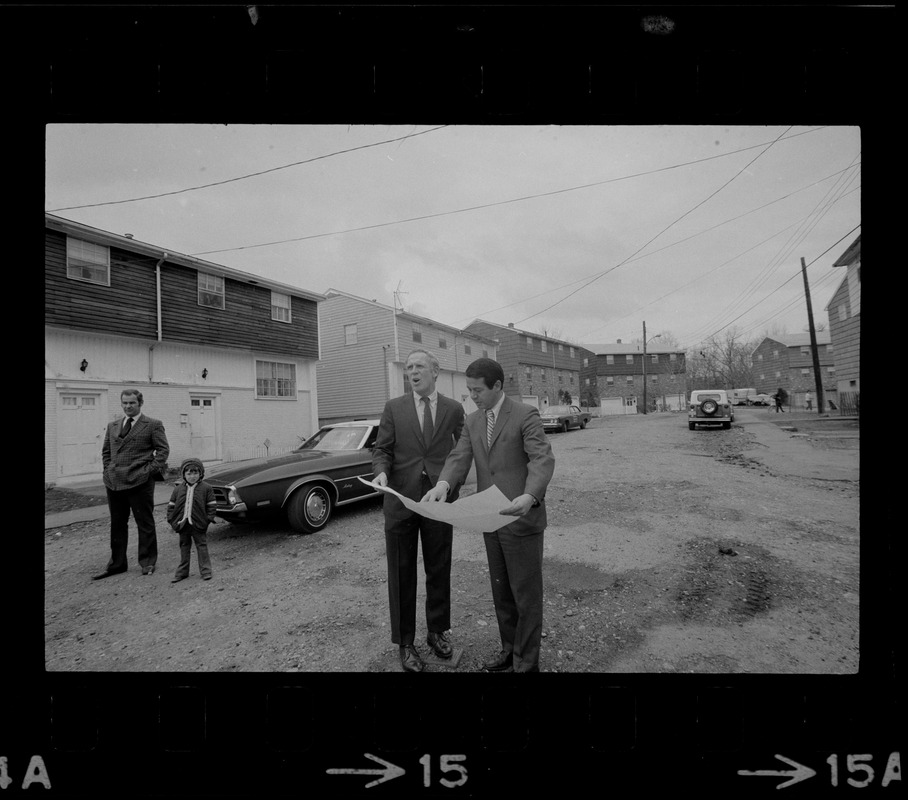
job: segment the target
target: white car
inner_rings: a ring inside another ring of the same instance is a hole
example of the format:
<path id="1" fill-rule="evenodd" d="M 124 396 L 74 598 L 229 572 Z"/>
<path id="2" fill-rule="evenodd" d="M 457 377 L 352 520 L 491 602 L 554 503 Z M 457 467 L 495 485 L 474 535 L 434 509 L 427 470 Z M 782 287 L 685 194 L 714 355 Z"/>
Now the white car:
<path id="1" fill-rule="evenodd" d="M 734 411 L 725 390 L 693 390 L 690 395 L 688 424 L 690 430 L 695 430 L 697 425 L 712 426 L 719 426 L 728 430 L 734 420 Z"/>

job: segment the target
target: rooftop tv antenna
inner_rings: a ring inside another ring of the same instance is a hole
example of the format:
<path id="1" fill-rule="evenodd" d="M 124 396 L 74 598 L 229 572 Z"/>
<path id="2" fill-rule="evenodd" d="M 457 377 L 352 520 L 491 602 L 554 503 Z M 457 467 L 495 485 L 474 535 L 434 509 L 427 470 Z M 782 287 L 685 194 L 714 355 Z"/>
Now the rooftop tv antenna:
<path id="1" fill-rule="evenodd" d="M 404 294 L 408 294 L 408 292 L 402 292 L 400 287 L 402 282 L 399 282 L 397 288 L 394 293 L 394 304 L 395 312 L 402 311 L 404 310 L 400 295 Z"/>

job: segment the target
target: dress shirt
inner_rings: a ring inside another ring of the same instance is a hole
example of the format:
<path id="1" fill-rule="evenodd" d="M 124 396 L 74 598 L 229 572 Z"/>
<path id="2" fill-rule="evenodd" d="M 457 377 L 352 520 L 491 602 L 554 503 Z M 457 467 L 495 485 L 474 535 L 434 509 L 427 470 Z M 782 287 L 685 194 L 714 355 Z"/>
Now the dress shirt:
<path id="1" fill-rule="evenodd" d="M 422 396 L 414 392 L 413 395 L 420 428 L 423 428 L 424 405 L 422 402 Z M 434 390 L 428 397 L 432 415 L 433 425 L 437 417 L 438 390 Z"/>
<path id="2" fill-rule="evenodd" d="M 123 420 L 121 421 L 120 434 L 122 435 L 127 420 L 130 419 L 128 416 L 124 416 Z M 132 426 L 134 427 L 136 423 L 142 415 L 140 411 L 138 414 L 131 418 L 132 420 Z"/>

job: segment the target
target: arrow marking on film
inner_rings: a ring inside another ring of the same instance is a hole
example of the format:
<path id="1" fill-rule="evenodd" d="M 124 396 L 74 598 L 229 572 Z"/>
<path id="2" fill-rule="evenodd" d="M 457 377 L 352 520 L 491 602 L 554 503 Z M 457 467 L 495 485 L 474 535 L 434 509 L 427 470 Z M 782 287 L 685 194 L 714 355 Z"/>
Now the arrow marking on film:
<path id="1" fill-rule="evenodd" d="M 383 769 L 366 769 L 344 768 L 330 769 L 326 770 L 327 774 L 377 775 L 383 776 L 367 784 L 363 788 L 369 788 L 377 785 L 381 783 L 401 776 L 405 774 L 404 769 L 373 755 L 365 752 L 364 756 L 382 765 Z"/>
<path id="2" fill-rule="evenodd" d="M 816 774 L 816 771 L 806 766 L 789 759 L 779 754 L 775 754 L 775 758 L 782 761 L 795 768 L 794 770 L 759 770 L 755 771 L 739 770 L 737 774 L 743 776 L 765 776 L 788 777 L 787 781 L 779 784 L 776 788 L 779 789 L 789 786 L 812 777 Z"/>

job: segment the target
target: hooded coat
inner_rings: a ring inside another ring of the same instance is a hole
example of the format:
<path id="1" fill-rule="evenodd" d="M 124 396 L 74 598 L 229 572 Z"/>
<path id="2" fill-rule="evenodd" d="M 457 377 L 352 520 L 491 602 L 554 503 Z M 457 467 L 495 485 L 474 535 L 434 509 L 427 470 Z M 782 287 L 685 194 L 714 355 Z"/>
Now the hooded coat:
<path id="1" fill-rule="evenodd" d="M 201 461 L 195 458 L 188 458 L 182 462 L 180 469 L 181 481 L 176 484 L 167 507 L 167 521 L 175 531 L 180 531 L 185 509 L 189 486 L 184 477 L 186 469 L 191 466 L 196 467 L 200 472 L 200 478 L 193 491 L 192 503 L 189 521 L 194 528 L 205 531 L 209 524 L 215 521 L 216 507 L 216 501 L 212 487 L 204 482 L 204 466 Z"/>

